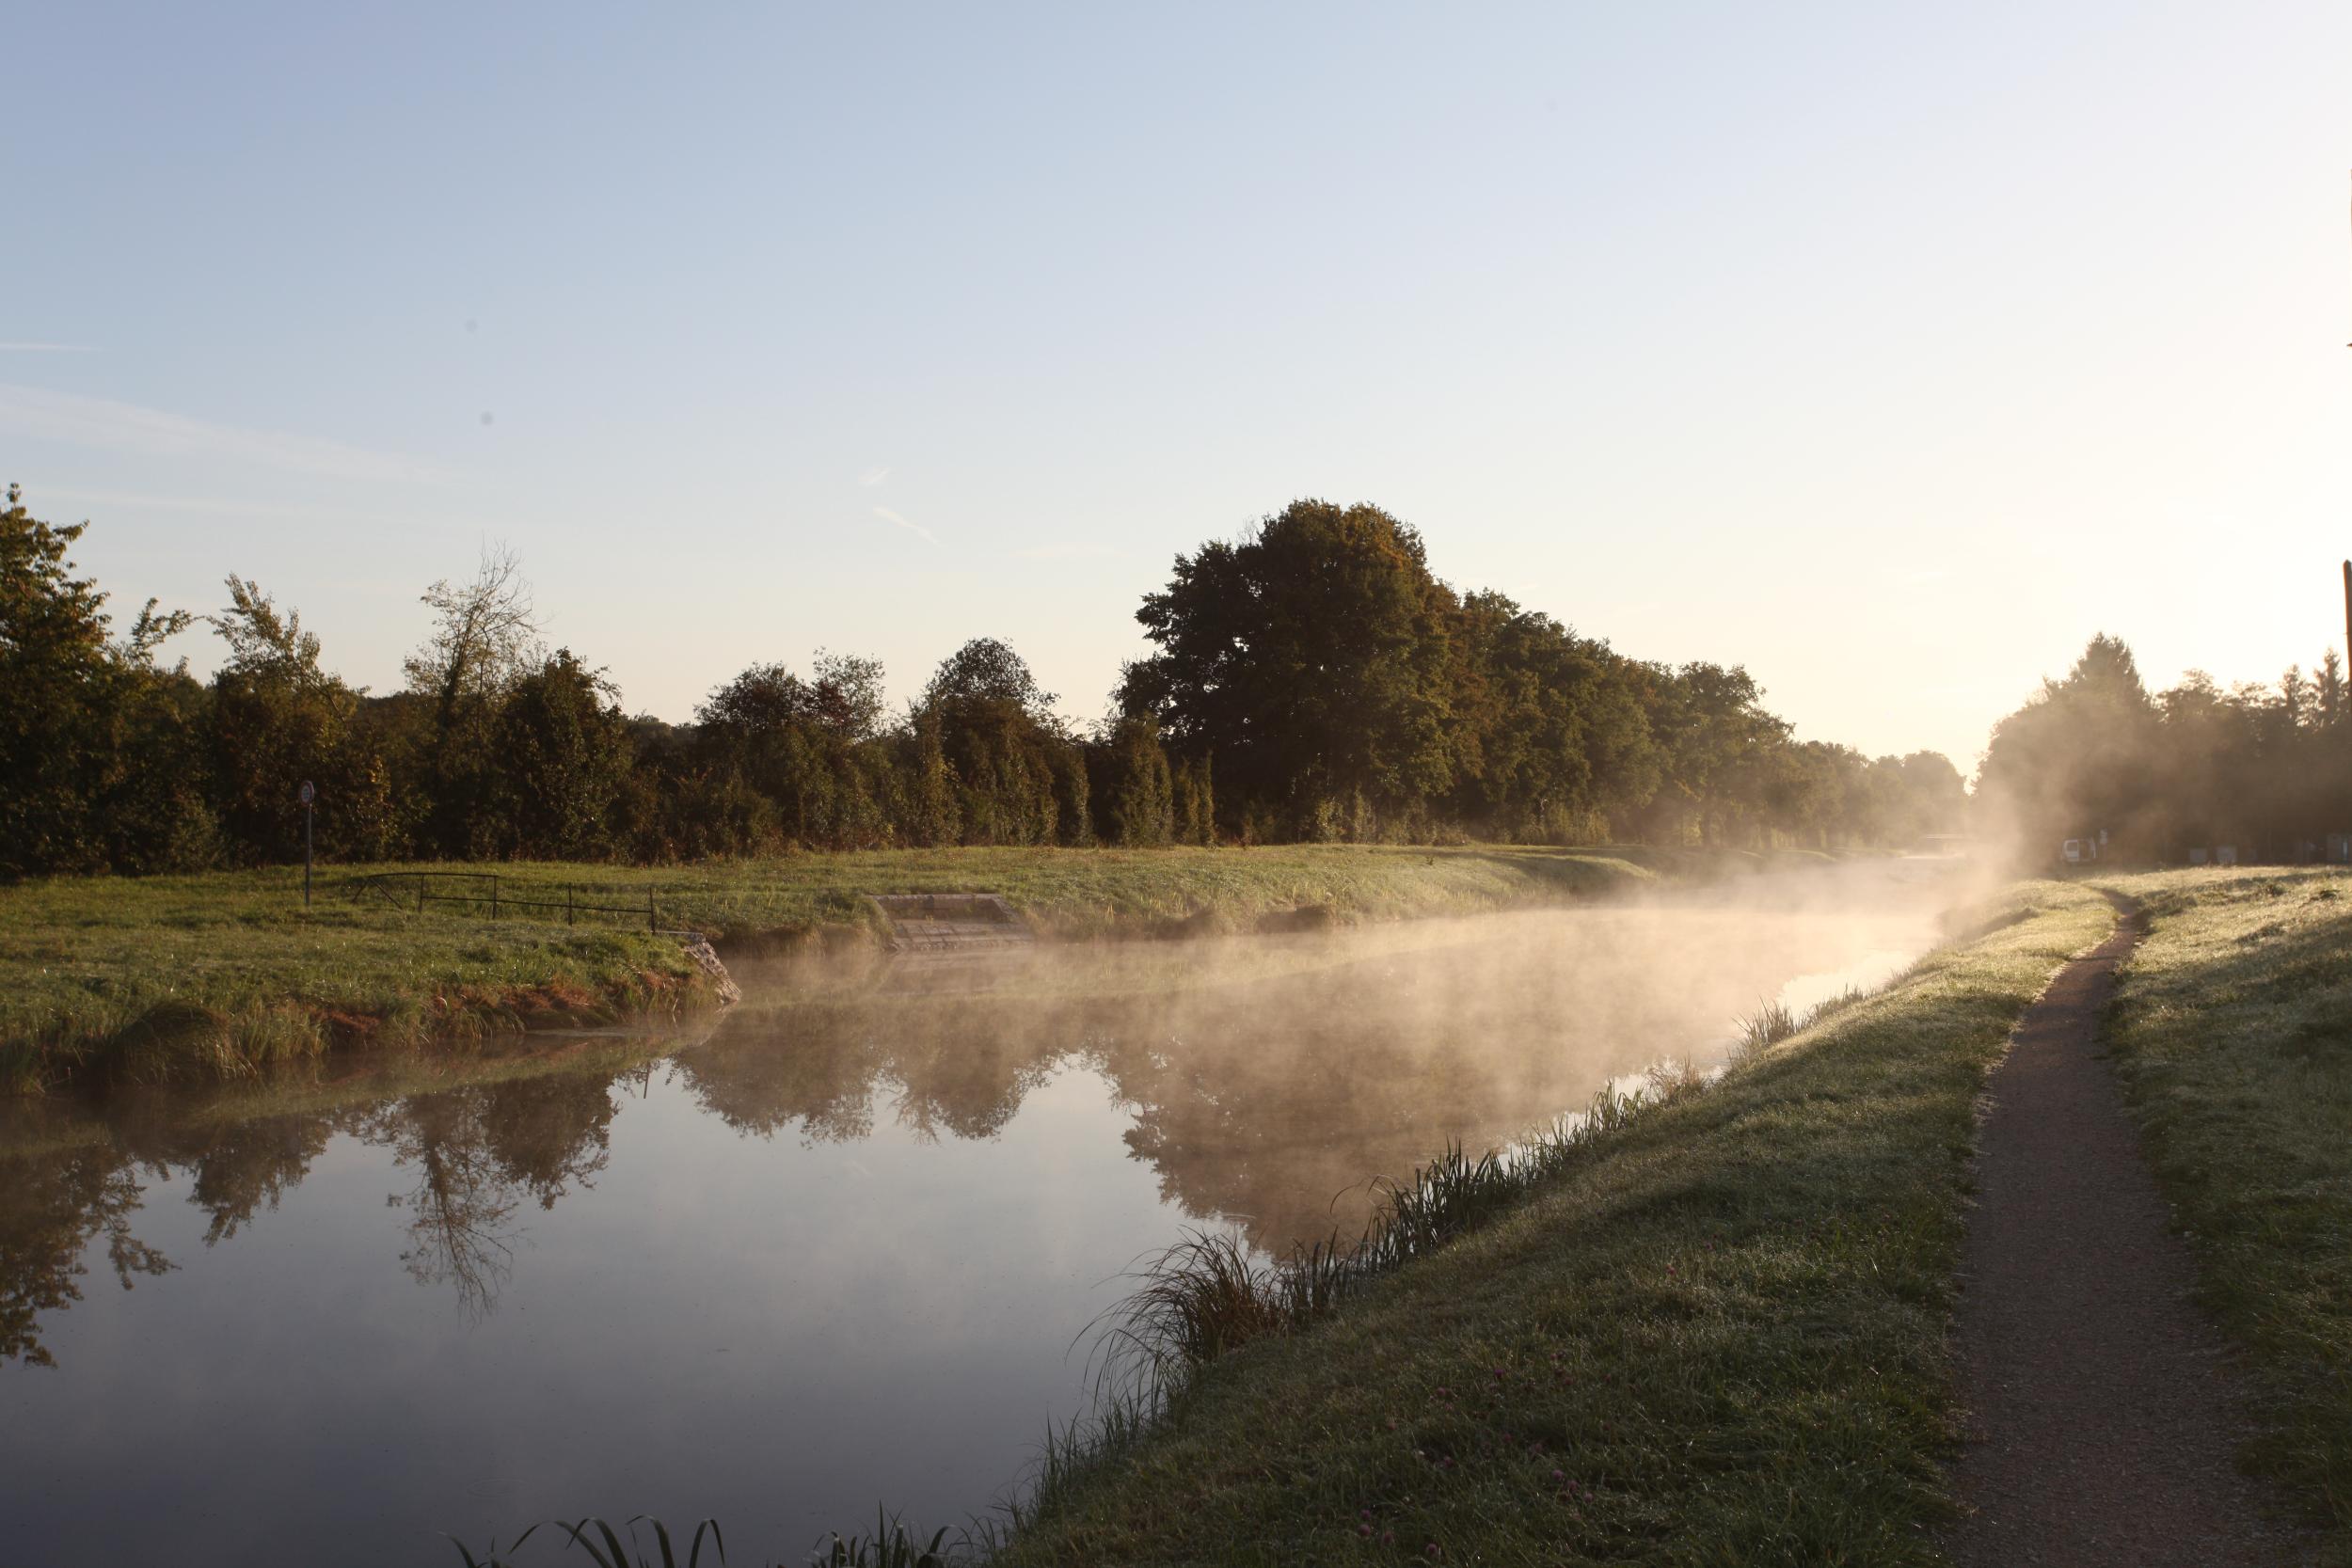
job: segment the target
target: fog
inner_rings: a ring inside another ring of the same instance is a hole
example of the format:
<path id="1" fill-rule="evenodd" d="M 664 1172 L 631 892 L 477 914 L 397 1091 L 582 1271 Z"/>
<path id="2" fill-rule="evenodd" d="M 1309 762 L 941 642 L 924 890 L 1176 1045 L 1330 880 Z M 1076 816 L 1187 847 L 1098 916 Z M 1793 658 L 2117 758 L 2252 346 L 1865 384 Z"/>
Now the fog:
<path id="1" fill-rule="evenodd" d="M 1662 1058 L 1718 1061 L 1744 1013 L 1882 981 L 1932 942 L 1975 884 L 1959 863 L 1881 861 L 1674 893 L 1645 903 L 1234 940 L 1065 946 L 969 959 L 842 958 L 739 965 L 747 1003 L 678 1037 L 628 1030 L 515 1042 L 473 1057 L 337 1062 L 264 1084 L 15 1107 L 0 1132 L 0 1363 L 16 1419 L 0 1429 L 0 1465 L 50 1481 L 19 1508 L 14 1540 L 33 1556 L 228 1561 L 292 1542 L 350 1562 L 405 1561 L 561 1513 L 711 1514 L 774 1552 L 890 1505 L 936 1522 L 982 1512 L 1019 1478 L 1045 1427 L 1084 1403 L 1083 1330 L 1125 1291 L 1122 1272 L 1192 1226 L 1232 1226 L 1265 1250 L 1361 1227 L 1372 1177 L 1401 1177 L 1449 1141 L 1497 1144 Z M 199 1509 L 224 1526 L 190 1550 L 183 1523 Z M 126 1472 L 124 1445 L 157 1457 Z"/>
<path id="2" fill-rule="evenodd" d="M 883 1117 L 926 1137 L 994 1135 L 1036 1085 L 1071 1069 L 1101 1076 L 1130 1120 L 1124 1143 L 1157 1172 L 1162 1194 L 1195 1220 L 1231 1222 L 1269 1251 L 1362 1226 L 1375 1176 L 1402 1177 L 1450 1141 L 1493 1147 L 1664 1059 L 1717 1066 L 1737 1038 L 1740 1022 L 1772 1001 L 1804 1008 L 1849 988 L 1874 988 L 1936 941 L 1981 880 L 1964 861 L 1915 859 L 1859 863 L 1672 892 L 1633 903 L 1268 937 L 1042 947 L 1025 953 L 738 965 L 748 1001 L 713 1041 L 676 1064 L 714 1108 L 740 1125 L 821 1142 L 857 1139 Z"/>

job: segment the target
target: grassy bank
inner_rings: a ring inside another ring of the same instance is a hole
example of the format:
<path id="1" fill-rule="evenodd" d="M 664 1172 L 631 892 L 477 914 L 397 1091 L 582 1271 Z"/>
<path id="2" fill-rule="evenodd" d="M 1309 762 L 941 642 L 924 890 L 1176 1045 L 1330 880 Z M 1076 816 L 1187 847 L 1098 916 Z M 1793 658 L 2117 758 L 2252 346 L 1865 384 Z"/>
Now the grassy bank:
<path id="1" fill-rule="evenodd" d="M 1977 1095 L 2014 1021 L 2059 963 L 2109 928 L 2106 904 L 2084 889 L 2034 883 L 2017 895 L 2024 918 L 1927 958 L 1901 982 L 1736 1069 L 1709 1093 L 1678 1097 L 1598 1141 L 1505 1216 L 1386 1276 L 1309 1332 L 1260 1339 L 1213 1361 L 1184 1388 L 1171 1421 L 1050 1485 L 1003 1563 L 1380 1561 L 1927 1564 L 1940 1560 L 1928 1529 L 1948 1508 L 1940 1465 L 1954 1437 L 1945 1346 Z"/>
<path id="2" fill-rule="evenodd" d="M 30 1093 L 82 1076 L 144 1081 L 237 1076 L 269 1061 L 317 1054 L 339 1042 L 406 1047 L 554 1022 L 590 1022 L 699 1005 L 706 986 L 675 943 L 616 920 L 600 928 L 473 917 L 438 906 L 425 915 L 353 899 L 347 885 L 364 867 L 322 872 L 310 913 L 301 908 L 299 872 L 282 869 L 175 878 L 51 879 L 0 889 L 0 1092 Z M 1304 911 L 1340 922 L 1470 912 L 1609 895 L 1660 882 L 1732 876 L 1803 858 L 1668 851 L 1295 847 L 1242 850 L 972 849 L 829 855 L 652 869 L 525 863 L 497 866 L 508 898 L 568 883 L 612 890 L 619 903 L 657 895 L 660 921 L 740 944 L 790 943 L 830 931 L 853 940 L 872 935 L 863 894 L 980 889 L 1003 893 L 1048 935 L 1078 937 L 1248 929 Z"/>
<path id="3" fill-rule="evenodd" d="M 593 1022 L 699 1005 L 707 989 L 675 942 L 636 932 L 409 914 L 358 906 L 330 893 L 303 913 L 298 872 L 267 871 L 236 876 L 46 881 L 0 892 L 0 1092 L 33 1093 L 87 1076 L 132 1082 L 233 1079 L 274 1062 L 316 1055 L 337 1043 L 407 1048 L 431 1040 L 464 1041 L 536 1025 Z"/>
<path id="4" fill-rule="evenodd" d="M 2143 900 L 2151 932 L 2122 974 L 2108 1031 L 2117 1069 L 2160 1181 L 2199 1257 L 2203 1304 L 2249 1353 L 2259 1411 L 2271 1423 L 2248 1457 L 2328 1524 L 2330 1561 L 2352 1564 L 2352 874 L 2315 869 L 2183 872 L 2120 879 L 2114 886 Z"/>
<path id="5" fill-rule="evenodd" d="M 1003 895 L 1044 935 L 1069 939 L 1245 931 L 1302 910 L 1321 910 L 1342 923 L 1478 912 L 1612 895 L 1649 885 L 1735 878 L 1781 867 L 1827 863 L 1819 854 L 1657 849 L 1638 847 L 1589 848 L 1484 846 L 1409 847 L 1336 845 L 1204 849 L 974 848 L 802 854 L 779 859 L 640 869 L 532 865 L 507 868 L 521 881 L 578 879 L 629 891 L 658 889 L 663 917 L 706 932 L 723 944 L 806 936 L 825 929 L 860 927 L 868 917 L 861 895 L 983 890 Z"/>

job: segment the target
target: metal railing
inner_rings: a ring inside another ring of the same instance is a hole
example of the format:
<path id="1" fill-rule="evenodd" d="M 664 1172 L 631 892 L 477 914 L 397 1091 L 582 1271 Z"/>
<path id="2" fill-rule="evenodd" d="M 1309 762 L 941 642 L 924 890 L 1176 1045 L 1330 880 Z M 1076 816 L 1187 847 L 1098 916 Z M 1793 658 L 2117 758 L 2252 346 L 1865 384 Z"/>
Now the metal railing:
<path id="1" fill-rule="evenodd" d="M 492 920 L 541 911 L 548 919 L 561 916 L 567 925 L 576 924 L 580 915 L 626 915 L 644 920 L 648 932 L 660 932 L 656 892 L 648 887 L 643 903 L 627 905 L 592 901 L 614 896 L 611 890 L 587 888 L 588 899 L 581 898 L 582 890 L 566 883 L 558 888 L 536 882 L 518 883 L 520 893 L 502 887 L 501 874 L 464 872 L 389 872 L 358 877 L 351 883 L 352 896 L 363 902 L 377 902 L 423 914 L 432 904 L 457 905 L 469 911 L 483 910 Z"/>

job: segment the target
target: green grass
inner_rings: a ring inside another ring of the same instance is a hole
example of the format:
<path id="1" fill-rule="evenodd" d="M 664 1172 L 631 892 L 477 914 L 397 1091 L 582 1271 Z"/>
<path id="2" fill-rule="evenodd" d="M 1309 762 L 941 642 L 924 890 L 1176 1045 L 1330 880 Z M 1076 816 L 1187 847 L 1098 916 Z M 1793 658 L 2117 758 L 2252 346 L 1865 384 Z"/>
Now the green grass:
<path id="1" fill-rule="evenodd" d="M 1659 882 L 1735 876 L 1785 865 L 1826 863 L 1819 855 L 1613 847 L 1289 846 L 1248 848 L 1086 849 L 971 848 L 795 855 L 779 859 L 641 869 L 521 866 L 510 868 L 520 879 L 580 878 L 631 891 L 659 888 L 662 912 L 726 942 L 808 935 L 823 928 L 860 926 L 869 918 L 861 897 L 870 894 L 975 891 L 1001 893 L 1044 934 L 1060 938 L 1231 933 L 1312 910 L 1341 923 L 1477 912 L 1605 895 Z"/>
<path id="2" fill-rule="evenodd" d="M 80 1076 L 149 1081 L 232 1078 L 348 1042 L 409 1048 L 429 1040 L 466 1040 L 544 1022 L 586 1022 L 697 1004 L 705 988 L 675 946 L 619 919 L 570 927 L 537 920 L 486 921 L 440 907 L 424 915 L 354 900 L 347 888 L 362 867 L 322 872 L 310 913 L 301 911 L 299 871 L 278 869 L 187 877 L 58 879 L 0 888 L 0 1094 L 37 1092 Z M 1730 875 L 1805 859 L 1695 851 L 1291 847 L 1276 848 L 1154 851 L 985 849 L 824 855 L 647 869 L 533 863 L 495 866 L 508 897 L 569 883 L 611 890 L 623 904 L 656 893 L 660 921 L 745 946 L 873 937 L 866 893 L 971 890 L 1001 892 L 1047 935 L 1182 934 L 1248 929 L 1308 911 L 1339 923 L 1471 912 L 1597 895 L 1657 882 Z"/>
<path id="3" fill-rule="evenodd" d="M 227 876 L 40 881 L 0 891 L 0 1092 L 36 1092 L 82 1075 L 139 1082 L 233 1079 L 345 1042 L 408 1048 L 429 1039 L 464 1041 L 541 1023 L 597 1021 L 698 1002 L 705 989 L 675 942 L 634 931 L 405 913 L 359 906 L 342 896 L 330 878 L 310 915 L 301 911 L 298 870 Z"/>
<path id="4" fill-rule="evenodd" d="M 1939 1562 L 1931 1529 L 1949 1510 L 1942 1465 L 1954 1442 L 1953 1393 L 1945 1349 L 1977 1096 L 2016 1018 L 2063 959 L 2105 934 L 2110 912 L 2088 889 L 2032 883 L 2015 895 L 2032 912 L 1963 946 L 1933 953 L 1883 994 L 1836 1006 L 1824 1022 L 1754 1056 L 1705 1093 L 1677 1092 L 1584 1147 L 1520 1202 L 1376 1280 L 1304 1331 L 1261 1332 L 1184 1382 L 1166 1420 L 1137 1433 L 1129 1419 L 1091 1462 L 1063 1440 L 1036 1502 L 996 1560 L 1004 1563 L 1566 1561 L 1706 1564 Z"/>
<path id="5" fill-rule="evenodd" d="M 2119 879 L 2111 885 L 2144 901 L 2151 932 L 2122 974 L 2108 1029 L 2116 1067 L 2159 1180 L 2199 1259 L 2202 1303 L 2249 1354 L 2258 1408 L 2268 1424 L 2247 1457 L 2253 1467 L 2275 1478 L 2328 1526 L 2328 1561 L 2352 1565 L 2352 873 L 2313 868 L 2205 870 Z"/>

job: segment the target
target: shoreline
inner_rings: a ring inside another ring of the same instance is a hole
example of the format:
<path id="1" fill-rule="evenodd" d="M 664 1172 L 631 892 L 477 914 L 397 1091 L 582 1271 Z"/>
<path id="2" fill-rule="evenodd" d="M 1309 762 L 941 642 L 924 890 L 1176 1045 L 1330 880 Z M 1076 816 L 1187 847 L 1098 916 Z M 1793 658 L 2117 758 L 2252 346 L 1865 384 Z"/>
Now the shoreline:
<path id="1" fill-rule="evenodd" d="M 1010 1565 L 1116 1560 L 1316 1560 L 1635 1559 L 1667 1519 L 1695 1556 L 1721 1561 L 1839 1553 L 1891 1563 L 1934 1561 L 1929 1530 L 1950 1508 L 1941 1471 L 1958 1425 L 1944 1354 L 1979 1089 L 2016 1020 L 2063 962 L 2105 930 L 2107 906 L 2086 887 L 2026 882 L 1983 933 L 1935 948 L 1889 985 L 1756 1053 L 1702 1091 L 1667 1095 L 1560 1161 L 1560 1169 L 1489 1221 L 1366 1282 L 1334 1311 L 1202 1360 L 1159 1420 L 1115 1417 L 1091 1441 L 1062 1438 L 992 1560 Z"/>
<path id="2" fill-rule="evenodd" d="M 718 1004 L 721 985 L 671 934 L 361 907 L 342 891 L 350 879 L 397 866 L 329 870 L 310 912 L 301 910 L 298 867 L 154 879 L 54 879 L 0 889 L 0 963 L 24 979 L 0 1004 L 0 1095 L 38 1095 L 95 1085 L 236 1080 L 272 1062 L 324 1057 L 350 1048 L 433 1053 L 532 1031 L 682 1016 Z M 1042 942 L 1157 940 L 1613 902 L 1666 889 L 1734 883 L 1774 871 L 1840 864 L 1827 853 L 1600 847 L 1318 846 L 1133 851 L 1057 848 L 889 851 L 654 869 L 543 863 L 501 865 L 500 876 L 519 890 L 583 883 L 660 895 L 663 924 L 703 934 L 727 961 L 882 942 L 868 894 L 1001 891 Z"/>

